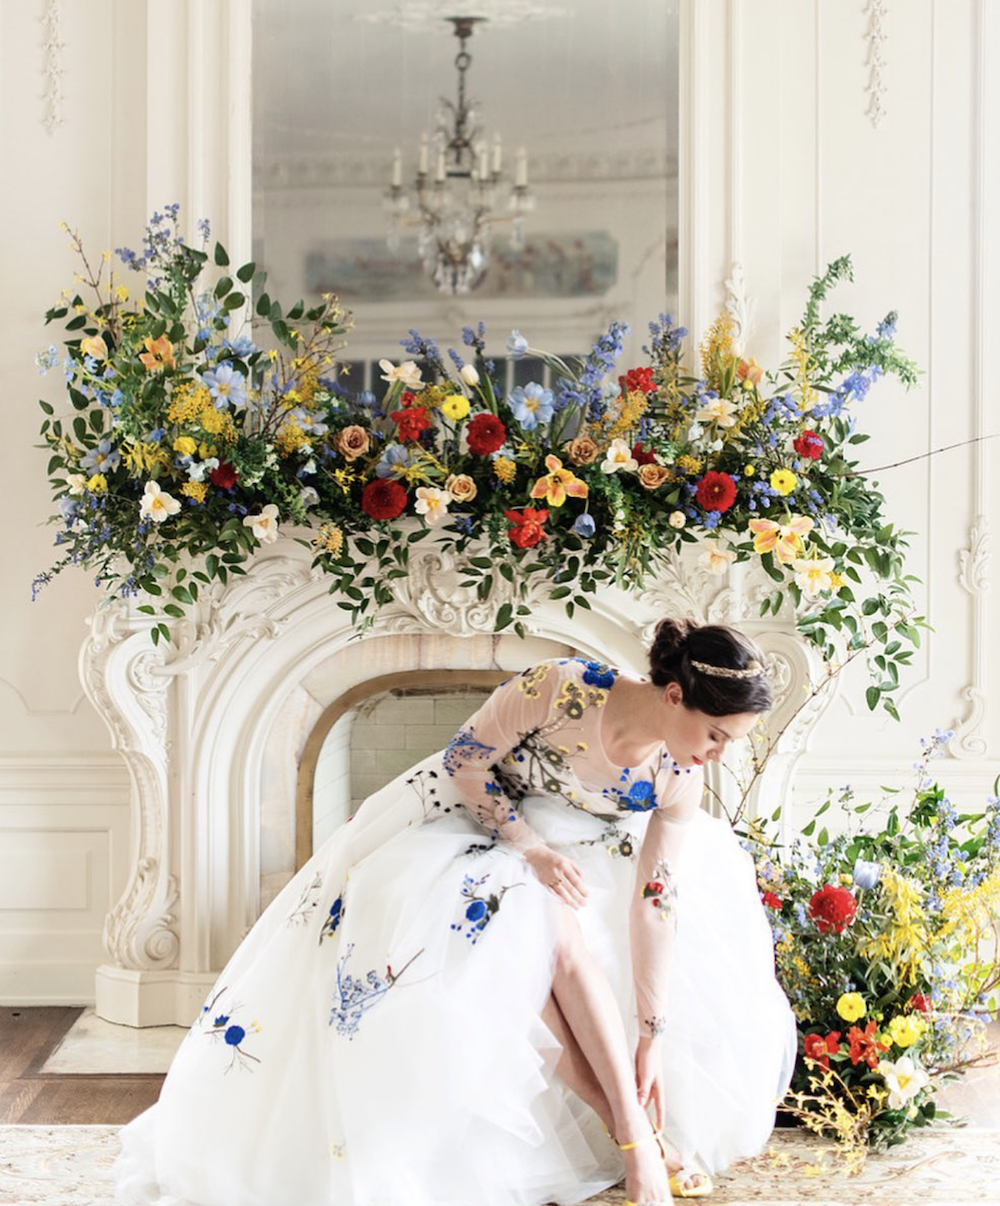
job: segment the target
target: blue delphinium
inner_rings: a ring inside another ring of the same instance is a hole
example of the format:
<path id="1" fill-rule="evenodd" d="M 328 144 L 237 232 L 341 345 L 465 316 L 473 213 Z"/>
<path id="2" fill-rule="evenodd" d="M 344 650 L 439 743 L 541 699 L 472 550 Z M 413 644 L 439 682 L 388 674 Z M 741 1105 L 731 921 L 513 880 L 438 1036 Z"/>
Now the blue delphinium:
<path id="1" fill-rule="evenodd" d="M 534 381 L 524 386 L 517 386 L 511 392 L 508 398 L 508 402 L 516 419 L 524 430 L 529 431 L 534 430 L 540 422 L 549 422 L 554 412 L 554 401 L 552 392 Z"/>

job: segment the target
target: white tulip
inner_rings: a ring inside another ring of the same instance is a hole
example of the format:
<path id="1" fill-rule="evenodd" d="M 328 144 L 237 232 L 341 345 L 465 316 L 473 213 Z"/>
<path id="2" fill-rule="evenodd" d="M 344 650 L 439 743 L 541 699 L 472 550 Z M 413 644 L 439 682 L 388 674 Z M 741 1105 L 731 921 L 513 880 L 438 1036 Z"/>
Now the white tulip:
<path id="1" fill-rule="evenodd" d="M 462 381 L 468 386 L 473 387 L 478 385 L 480 378 L 478 373 L 474 366 L 470 364 L 466 364 L 461 369 L 459 375 Z"/>

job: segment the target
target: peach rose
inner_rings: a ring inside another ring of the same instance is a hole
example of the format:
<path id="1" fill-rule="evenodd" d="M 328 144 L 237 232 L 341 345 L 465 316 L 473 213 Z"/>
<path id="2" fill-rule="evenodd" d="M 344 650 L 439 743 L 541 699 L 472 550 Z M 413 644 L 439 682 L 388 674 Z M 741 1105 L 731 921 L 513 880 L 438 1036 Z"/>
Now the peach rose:
<path id="1" fill-rule="evenodd" d="M 472 478 L 465 474 L 449 475 L 445 485 L 445 489 L 456 503 L 463 503 L 470 502 L 476 497 L 477 487 Z"/>
<path id="2" fill-rule="evenodd" d="M 598 445 L 589 437 L 583 436 L 574 439 L 567 444 L 564 451 L 570 463 L 580 466 L 593 463 L 599 455 Z"/>
<path id="3" fill-rule="evenodd" d="M 370 436 L 368 431 L 365 427 L 358 425 L 352 425 L 341 430 L 336 437 L 335 444 L 337 449 L 348 461 L 352 461 L 368 452 L 370 447 Z"/>
<path id="4" fill-rule="evenodd" d="M 641 485 L 648 490 L 655 490 L 671 477 L 671 471 L 665 466 L 654 463 L 650 463 L 639 466 L 637 473 Z"/>

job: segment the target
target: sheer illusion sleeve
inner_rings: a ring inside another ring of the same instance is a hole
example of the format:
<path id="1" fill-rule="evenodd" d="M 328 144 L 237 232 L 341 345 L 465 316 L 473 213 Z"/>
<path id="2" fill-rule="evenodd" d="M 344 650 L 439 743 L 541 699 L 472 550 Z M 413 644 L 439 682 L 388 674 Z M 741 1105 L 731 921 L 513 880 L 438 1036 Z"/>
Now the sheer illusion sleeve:
<path id="1" fill-rule="evenodd" d="M 452 740 L 444 754 L 444 766 L 459 792 L 462 804 L 487 832 L 523 852 L 542 841 L 524 819 L 516 803 L 500 786 L 493 769 L 530 734 L 548 726 L 559 669 L 555 663 L 541 663 L 524 671 L 497 688 Z"/>
<path id="2" fill-rule="evenodd" d="M 666 1022 L 667 977 L 676 937 L 676 911 L 677 891 L 675 875 L 687 828 L 700 807 L 704 786 L 703 771 L 697 769 L 677 780 L 677 785 L 651 814 L 638 861 L 635 889 L 630 911 L 630 934 L 634 982 L 640 1035 L 656 1036 L 663 1032 Z"/>

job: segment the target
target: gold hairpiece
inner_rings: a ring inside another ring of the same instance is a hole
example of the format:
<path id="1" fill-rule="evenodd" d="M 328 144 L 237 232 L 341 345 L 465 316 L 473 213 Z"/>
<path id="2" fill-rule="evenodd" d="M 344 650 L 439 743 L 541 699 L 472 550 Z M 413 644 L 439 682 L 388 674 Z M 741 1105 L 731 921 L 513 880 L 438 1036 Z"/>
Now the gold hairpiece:
<path id="1" fill-rule="evenodd" d="M 741 680 L 759 677 L 768 674 L 768 668 L 755 660 L 751 660 L 744 669 L 736 669 L 705 663 L 691 659 L 690 665 L 697 670 L 709 676 Z"/>

